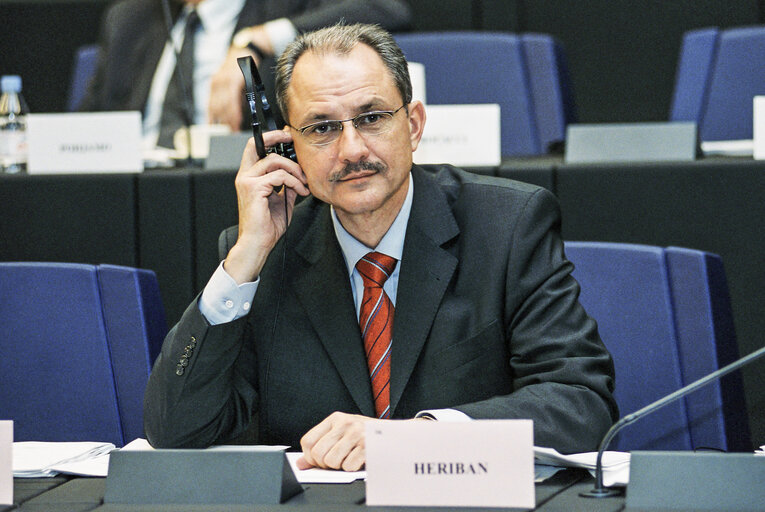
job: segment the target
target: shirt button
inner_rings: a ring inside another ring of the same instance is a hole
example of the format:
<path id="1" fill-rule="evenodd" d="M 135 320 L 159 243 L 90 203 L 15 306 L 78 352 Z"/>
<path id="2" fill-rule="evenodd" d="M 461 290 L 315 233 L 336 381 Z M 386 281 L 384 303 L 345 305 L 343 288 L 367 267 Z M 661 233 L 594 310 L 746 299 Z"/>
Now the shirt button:
<path id="1" fill-rule="evenodd" d="M 233 308 L 234 304 L 235 303 L 231 300 L 226 300 L 225 303 L 226 308 L 230 309 Z"/>
<path id="2" fill-rule="evenodd" d="M 245 301 L 242 307 L 245 311 L 248 311 L 250 307 L 250 303 Z"/>

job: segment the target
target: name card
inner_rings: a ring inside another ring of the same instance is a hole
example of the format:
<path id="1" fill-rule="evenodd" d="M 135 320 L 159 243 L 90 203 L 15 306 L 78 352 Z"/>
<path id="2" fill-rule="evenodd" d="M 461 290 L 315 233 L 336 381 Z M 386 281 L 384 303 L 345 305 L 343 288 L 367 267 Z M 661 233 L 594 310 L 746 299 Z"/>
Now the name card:
<path id="1" fill-rule="evenodd" d="M 755 96 L 753 99 L 753 158 L 756 160 L 761 160 L 765 159 L 765 96 Z"/>
<path id="2" fill-rule="evenodd" d="M 501 161 L 501 153 L 500 136 L 501 132 L 500 117 L 500 106 L 496 104 L 454 105 L 436 105 L 428 104 L 426 108 L 426 121 L 423 136 L 414 155 L 414 161 L 418 164 L 430 164 L 447 163 L 459 166 L 498 166 Z"/>
<path id="3" fill-rule="evenodd" d="M 141 147 L 141 116 L 139 112 L 103 112 L 99 113 L 34 114 L 27 115 L 28 173 L 33 174 L 98 172 L 139 172 L 143 170 Z"/>
<path id="4" fill-rule="evenodd" d="M 476 420 L 456 423 L 428 421 L 406 422 L 368 422 L 366 426 L 366 504 L 372 506 L 512 507 L 530 509 L 535 508 L 533 433 L 533 422 L 529 420 Z"/>
<path id="5" fill-rule="evenodd" d="M 0 421 L 0 505 L 9 505 L 13 504 L 13 466 L 12 462 L 13 442 L 13 421 Z"/>

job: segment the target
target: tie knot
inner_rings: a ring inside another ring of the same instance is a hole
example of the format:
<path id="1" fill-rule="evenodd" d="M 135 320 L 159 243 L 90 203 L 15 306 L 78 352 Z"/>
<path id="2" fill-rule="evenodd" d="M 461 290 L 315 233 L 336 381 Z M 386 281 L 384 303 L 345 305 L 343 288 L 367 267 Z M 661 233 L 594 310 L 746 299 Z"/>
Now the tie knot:
<path id="1" fill-rule="evenodd" d="M 190 11 L 187 17 L 185 29 L 186 33 L 194 32 L 200 24 L 201 21 L 196 9 Z"/>
<path id="2" fill-rule="evenodd" d="M 394 258 L 377 252 L 370 252 L 357 262 L 356 267 L 362 277 L 365 287 L 382 287 L 385 282 L 392 273 L 398 261 Z"/>

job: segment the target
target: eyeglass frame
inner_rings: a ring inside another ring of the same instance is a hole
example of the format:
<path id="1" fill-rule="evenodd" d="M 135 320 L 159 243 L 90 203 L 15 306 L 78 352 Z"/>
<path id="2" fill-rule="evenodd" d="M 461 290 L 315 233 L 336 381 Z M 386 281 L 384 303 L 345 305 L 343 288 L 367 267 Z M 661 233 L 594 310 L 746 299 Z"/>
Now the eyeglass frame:
<path id="1" fill-rule="evenodd" d="M 344 129 L 344 123 L 351 121 L 355 129 L 359 131 L 362 135 L 365 135 L 363 131 L 359 130 L 357 122 L 360 118 L 374 114 L 383 115 L 389 115 L 391 120 L 395 114 L 403 108 L 408 112 L 408 107 L 406 103 L 403 103 L 400 107 L 394 110 L 379 110 L 363 112 L 351 118 L 340 120 L 336 120 L 330 119 L 317 121 L 299 128 L 289 125 L 287 125 L 299 132 L 301 136 L 305 137 L 304 132 L 310 128 L 326 123 L 339 123 L 341 133 Z M 307 140 L 306 141 L 307 144 L 317 147 L 321 147 L 328 146 L 340 138 L 339 133 L 337 137 L 327 142 L 319 143 L 313 143 Z M 373 135 L 378 135 L 385 132 L 381 132 Z"/>

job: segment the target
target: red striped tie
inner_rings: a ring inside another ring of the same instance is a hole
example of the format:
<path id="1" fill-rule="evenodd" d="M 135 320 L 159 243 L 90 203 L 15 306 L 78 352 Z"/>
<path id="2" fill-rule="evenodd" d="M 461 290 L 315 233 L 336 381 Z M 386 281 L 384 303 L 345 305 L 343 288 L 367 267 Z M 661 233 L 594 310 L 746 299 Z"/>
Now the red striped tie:
<path id="1" fill-rule="evenodd" d="M 370 252 L 355 265 L 363 280 L 364 288 L 359 320 L 366 353 L 377 418 L 387 418 L 390 414 L 390 392 L 389 388 L 390 372 L 390 360 L 394 307 L 390 299 L 383 289 L 384 283 L 392 273 L 397 262 L 394 258 L 375 252 Z"/>

